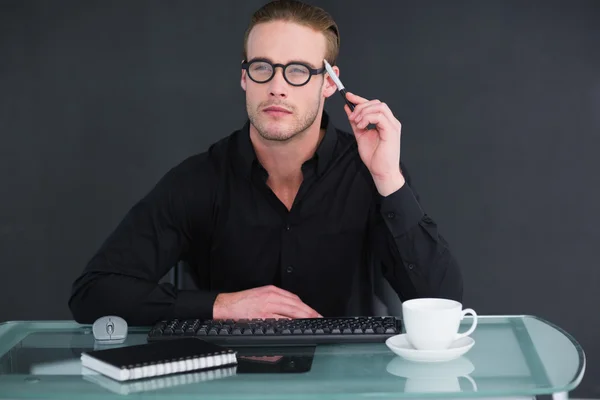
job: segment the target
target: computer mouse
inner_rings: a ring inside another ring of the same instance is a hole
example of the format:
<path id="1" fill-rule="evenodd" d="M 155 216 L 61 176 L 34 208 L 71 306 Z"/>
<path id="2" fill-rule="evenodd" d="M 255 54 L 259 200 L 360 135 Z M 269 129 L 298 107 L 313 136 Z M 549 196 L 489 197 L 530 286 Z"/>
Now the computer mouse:
<path id="1" fill-rule="evenodd" d="M 128 324 L 123 318 L 116 316 L 105 316 L 97 319 L 94 323 L 92 329 L 95 340 L 107 344 L 112 344 L 123 343 L 127 336 L 128 328 Z"/>

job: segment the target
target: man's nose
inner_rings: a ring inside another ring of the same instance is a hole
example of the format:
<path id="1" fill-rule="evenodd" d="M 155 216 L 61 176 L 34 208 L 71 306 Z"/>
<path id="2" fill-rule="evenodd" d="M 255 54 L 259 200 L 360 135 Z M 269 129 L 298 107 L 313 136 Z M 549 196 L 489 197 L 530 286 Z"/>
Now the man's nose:
<path id="1" fill-rule="evenodd" d="M 270 95 L 276 97 L 287 97 L 288 89 L 289 91 L 289 86 L 284 77 L 282 68 L 275 68 L 275 74 L 269 83 L 269 87 Z"/>

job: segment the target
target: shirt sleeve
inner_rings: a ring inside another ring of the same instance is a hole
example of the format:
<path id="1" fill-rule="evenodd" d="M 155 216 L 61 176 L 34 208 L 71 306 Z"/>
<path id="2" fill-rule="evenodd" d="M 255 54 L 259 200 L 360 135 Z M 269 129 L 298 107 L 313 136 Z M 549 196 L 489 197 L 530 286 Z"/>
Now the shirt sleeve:
<path id="1" fill-rule="evenodd" d="M 446 241 L 440 232 L 437 224 L 423 209 L 405 166 L 400 165 L 406 182 L 399 190 L 385 197 L 376 193 L 376 198 L 370 219 L 370 242 L 375 265 L 381 267 L 383 274 L 402 301 L 422 297 L 439 297 L 462 301 L 463 283 L 460 268 Z"/>
<path id="2" fill-rule="evenodd" d="M 210 227 L 210 205 L 213 195 L 211 174 L 208 161 L 200 155 L 201 159 L 188 159 L 167 173 L 148 194 L 133 206 L 91 259 L 73 285 L 68 305 L 76 321 L 80 323 L 91 323 L 101 316 L 114 315 L 122 317 L 131 325 L 150 325 L 161 319 L 172 318 L 211 318 L 213 304 L 218 293 L 207 291 L 181 291 L 169 283 L 158 283 L 182 257 L 189 248 L 192 236 L 200 238 L 194 242 L 196 246 L 208 246 L 208 240 L 201 240 L 207 232 L 197 231 L 198 227 Z"/>

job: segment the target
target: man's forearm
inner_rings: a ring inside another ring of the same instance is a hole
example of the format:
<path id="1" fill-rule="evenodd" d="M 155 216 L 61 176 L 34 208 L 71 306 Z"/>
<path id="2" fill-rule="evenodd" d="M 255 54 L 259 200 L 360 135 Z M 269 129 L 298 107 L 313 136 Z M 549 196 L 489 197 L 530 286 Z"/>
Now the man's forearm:
<path id="1" fill-rule="evenodd" d="M 392 240 L 397 251 L 387 252 L 388 256 L 384 260 L 384 267 L 386 271 L 386 276 L 403 300 L 415 297 L 440 297 L 449 298 L 461 301 L 463 288 L 462 275 L 459 267 L 445 240 L 440 234 L 436 223 L 423 212 L 410 187 L 404 186 L 383 200 L 380 211 L 388 231 L 388 240 Z"/>
<path id="2" fill-rule="evenodd" d="M 69 306 L 76 321 L 80 323 L 93 323 L 97 318 L 107 315 L 116 315 L 122 317 L 131 325 L 151 325 L 160 320 L 173 318 L 186 319 L 197 318 L 208 319 L 212 318 L 212 310 L 214 301 L 218 293 L 206 291 L 179 291 L 170 284 L 158 284 L 137 278 L 122 275 L 88 272 L 75 282 L 69 302 Z"/>

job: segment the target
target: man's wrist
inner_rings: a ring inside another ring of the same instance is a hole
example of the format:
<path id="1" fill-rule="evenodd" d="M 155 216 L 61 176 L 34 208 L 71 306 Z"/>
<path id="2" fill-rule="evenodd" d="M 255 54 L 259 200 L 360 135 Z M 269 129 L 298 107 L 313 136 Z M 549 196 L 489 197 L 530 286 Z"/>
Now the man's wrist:
<path id="1" fill-rule="evenodd" d="M 227 293 L 221 293 L 217 295 L 213 304 L 213 319 L 225 319 L 223 303 L 224 303 L 224 297 Z"/>
<path id="2" fill-rule="evenodd" d="M 388 227 L 394 238 L 401 236 L 414 227 L 420 222 L 425 214 L 411 189 L 408 185 L 404 185 L 403 187 L 390 195 L 381 199 L 381 205 L 380 212 Z"/>
<path id="3" fill-rule="evenodd" d="M 374 182 L 376 187 L 378 191 L 381 196 L 386 197 L 402 188 L 406 182 L 401 172 L 397 172 L 399 173 L 389 177 L 381 178 L 374 178 Z"/>

